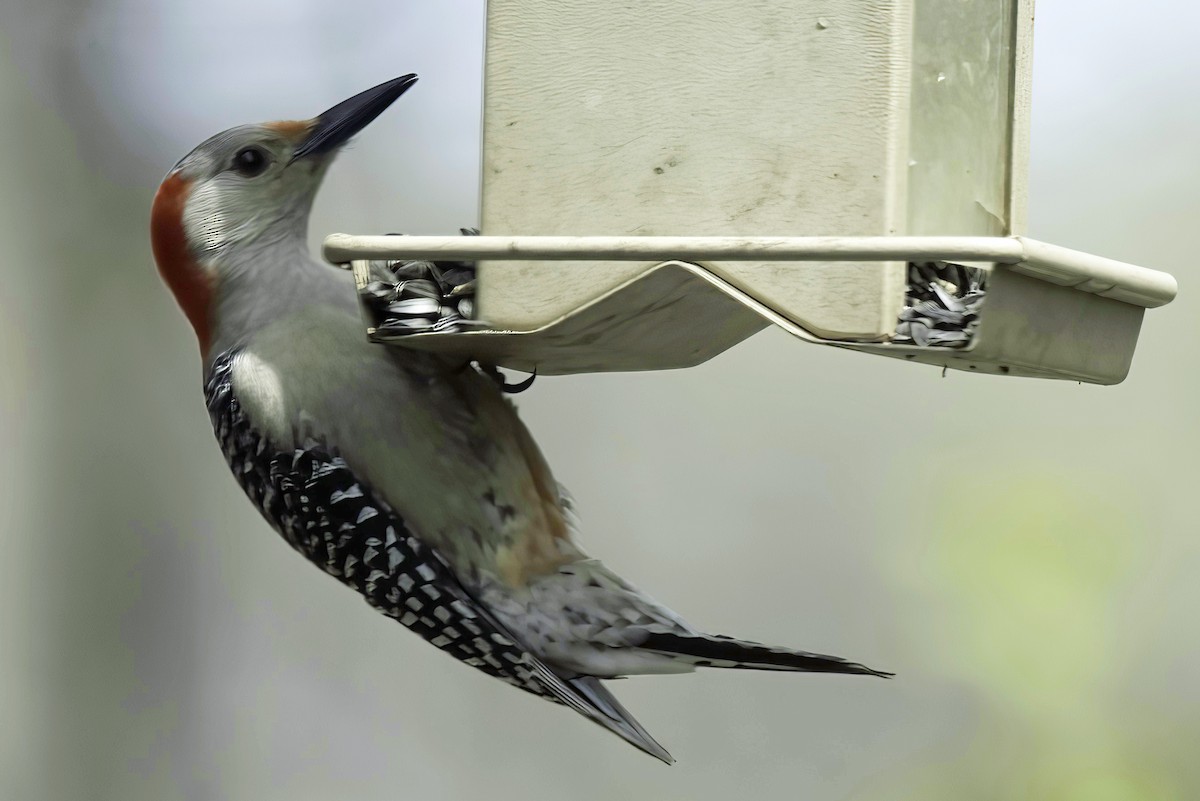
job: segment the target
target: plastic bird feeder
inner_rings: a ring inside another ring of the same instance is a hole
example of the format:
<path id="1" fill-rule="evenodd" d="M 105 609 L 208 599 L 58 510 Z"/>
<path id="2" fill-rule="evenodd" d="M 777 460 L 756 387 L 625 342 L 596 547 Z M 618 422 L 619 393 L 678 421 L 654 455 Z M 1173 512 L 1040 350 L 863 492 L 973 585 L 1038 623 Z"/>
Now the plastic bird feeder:
<path id="1" fill-rule="evenodd" d="M 959 369 L 1113 384 L 1128 373 L 1145 309 L 1169 303 L 1177 290 L 1172 276 L 1024 238 L 1032 13 L 1031 0 L 915 0 L 799 7 L 785 0 L 725 0 L 619 5 L 569 0 L 551 5 L 515 0 L 488 1 L 481 237 L 328 237 L 324 252 L 335 263 L 354 265 L 363 298 L 385 263 L 414 259 L 478 259 L 473 312 L 487 327 L 455 332 L 397 333 L 368 315 L 368 335 L 392 345 L 454 353 L 499 365 L 548 374 L 677 368 L 698 364 L 772 323 L 807 341 Z"/>

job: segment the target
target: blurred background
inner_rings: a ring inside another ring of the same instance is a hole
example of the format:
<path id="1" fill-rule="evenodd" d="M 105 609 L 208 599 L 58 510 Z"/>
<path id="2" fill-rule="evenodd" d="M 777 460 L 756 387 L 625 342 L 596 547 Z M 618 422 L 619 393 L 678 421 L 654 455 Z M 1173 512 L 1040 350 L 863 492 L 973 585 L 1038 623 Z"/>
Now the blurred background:
<path id="1" fill-rule="evenodd" d="M 519 400 L 523 415 L 584 514 L 584 544 L 633 581 L 710 629 L 842 655 L 899 673 L 895 680 L 719 672 L 633 679 L 616 687 L 623 701 L 680 759 L 670 770 L 572 715 L 524 696 L 434 651 L 287 551 L 230 480 L 203 410 L 194 337 L 155 273 L 147 242 L 147 214 L 155 185 L 178 158 L 211 133 L 242 122 L 310 116 L 352 93 L 408 70 L 423 80 L 332 169 L 312 222 L 313 245 L 328 231 L 444 233 L 475 222 L 483 2 L 160 0 L 5 1 L 0 7 L 0 366 L 0 799 L 648 798 L 1180 800 L 1200 797 L 1200 527 L 1196 520 L 1200 423 L 1200 312 L 1190 236 L 1200 217 L 1200 6 L 1170 0 L 1042 2 L 1037 20 L 1030 218 L 1033 237 L 1176 273 L 1182 299 L 1148 316 L 1129 380 L 1114 388 L 956 374 L 798 344 L 770 330 L 696 370 L 542 379 Z"/>

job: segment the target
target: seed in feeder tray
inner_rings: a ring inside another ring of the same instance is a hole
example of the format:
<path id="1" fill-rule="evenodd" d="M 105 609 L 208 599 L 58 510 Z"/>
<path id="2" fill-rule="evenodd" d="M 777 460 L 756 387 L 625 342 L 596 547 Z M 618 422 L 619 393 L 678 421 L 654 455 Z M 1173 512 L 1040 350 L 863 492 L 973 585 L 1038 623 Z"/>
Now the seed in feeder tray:
<path id="1" fill-rule="evenodd" d="M 923 347 L 940 347 L 961 348 L 969 345 L 979 324 L 979 311 L 985 296 L 986 271 L 961 265 L 931 262 L 909 263 L 905 305 L 899 314 L 896 328 L 889 341 L 896 344 L 912 344 Z"/>
<path id="2" fill-rule="evenodd" d="M 435 320 L 439 316 L 442 308 L 436 299 L 422 297 L 413 297 L 387 304 L 386 310 L 389 315 L 408 318 L 415 317 L 431 317 Z"/>
<path id="3" fill-rule="evenodd" d="M 439 301 L 443 299 L 443 294 L 437 284 L 429 280 L 416 279 L 402 282 L 396 288 L 396 292 L 398 296 L 410 297 L 417 297 Z"/>
<path id="4" fill-rule="evenodd" d="M 938 345 L 950 347 L 955 347 L 964 345 L 970 340 L 970 336 L 966 331 L 960 330 L 949 330 L 933 329 L 928 332 L 927 339 L 929 344 L 937 346 Z"/>
<path id="5" fill-rule="evenodd" d="M 925 346 L 929 344 L 929 339 L 928 335 L 929 329 L 923 321 L 913 321 L 910 325 L 910 335 L 913 341 L 919 346 Z"/>
<path id="6" fill-rule="evenodd" d="M 476 270 L 473 262 L 416 260 L 412 261 L 371 261 L 371 275 L 375 279 L 362 290 L 361 299 L 375 323 L 376 335 L 397 336 L 430 331 L 452 333 L 484 325 L 474 319 L 474 302 Z M 463 235 L 478 235 L 478 230 L 461 228 Z"/>
<path id="7" fill-rule="evenodd" d="M 933 282 L 930 286 L 933 291 L 937 296 L 944 308 L 952 312 L 963 312 L 965 308 L 962 302 L 957 298 L 952 295 L 937 282 Z"/>
<path id="8" fill-rule="evenodd" d="M 395 286 L 389 283 L 385 283 L 381 281 L 372 281 L 365 286 L 362 293 L 376 299 L 391 298 L 395 290 Z"/>
<path id="9" fill-rule="evenodd" d="M 948 310 L 930 301 L 918 301 L 911 309 L 918 317 L 929 320 L 933 324 L 945 324 L 961 328 L 965 323 L 966 314 L 960 311 Z"/>
<path id="10" fill-rule="evenodd" d="M 397 334 L 409 334 L 429 330 L 431 326 L 427 319 L 421 318 L 389 318 L 376 327 L 377 334 L 381 333 L 390 335 Z"/>

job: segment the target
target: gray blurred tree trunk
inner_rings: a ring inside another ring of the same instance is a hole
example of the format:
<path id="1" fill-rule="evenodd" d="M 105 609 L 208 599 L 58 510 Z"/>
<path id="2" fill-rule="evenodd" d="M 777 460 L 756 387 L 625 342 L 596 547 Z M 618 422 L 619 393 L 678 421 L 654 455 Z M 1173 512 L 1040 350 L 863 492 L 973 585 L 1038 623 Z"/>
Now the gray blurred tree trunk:
<path id="1" fill-rule="evenodd" d="M 174 413 L 178 387 L 191 386 L 194 407 L 197 364 L 177 364 L 178 342 L 142 336 L 143 322 L 174 312 L 155 276 L 145 241 L 131 247 L 128 231 L 145 230 L 150 197 L 142 180 L 123 181 L 120 170 L 132 160 L 119 138 L 95 136 L 107 117 L 95 108 L 71 43 L 81 7 L 6 4 L 0 12 L 0 238 L 6 249 L 0 293 L 0 355 L 4 363 L 0 405 L 5 446 L 0 464 L 0 546 L 0 621 L 4 632 L 0 655 L 0 797 L 29 799 L 105 798 L 172 797 L 179 791 L 163 753 L 165 737 L 188 736 L 187 712 L 166 699 L 186 697 L 193 677 L 189 619 L 191 589 L 184 548 L 171 521 L 201 512 L 187 475 L 172 468 L 173 454 L 198 446 L 204 420 L 197 407 Z M 142 457 L 147 439 L 158 441 L 158 462 Z M 181 431 L 180 418 L 195 422 Z"/>

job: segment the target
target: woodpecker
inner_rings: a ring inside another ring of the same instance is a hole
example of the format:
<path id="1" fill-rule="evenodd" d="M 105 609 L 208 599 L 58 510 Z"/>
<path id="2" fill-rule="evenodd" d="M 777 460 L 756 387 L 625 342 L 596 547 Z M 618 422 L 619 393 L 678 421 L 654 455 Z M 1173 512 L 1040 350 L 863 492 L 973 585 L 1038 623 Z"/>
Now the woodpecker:
<path id="1" fill-rule="evenodd" d="M 570 504 L 528 431 L 492 377 L 436 355 L 367 342 L 350 273 L 311 258 L 305 239 L 314 195 L 338 150 L 417 82 L 411 73 L 369 89 L 310 119 L 234 127 L 203 142 L 172 168 L 156 193 L 151 212 L 151 244 L 158 270 L 196 333 L 202 357 L 205 401 L 217 439 L 235 478 L 256 507 L 294 550 L 364 597 L 369 604 L 462 662 L 544 699 L 567 706 L 669 765 L 673 760 L 600 681 L 629 675 L 690 672 L 699 666 L 891 676 L 844 659 L 707 634 L 626 582 L 580 548 Z"/>

